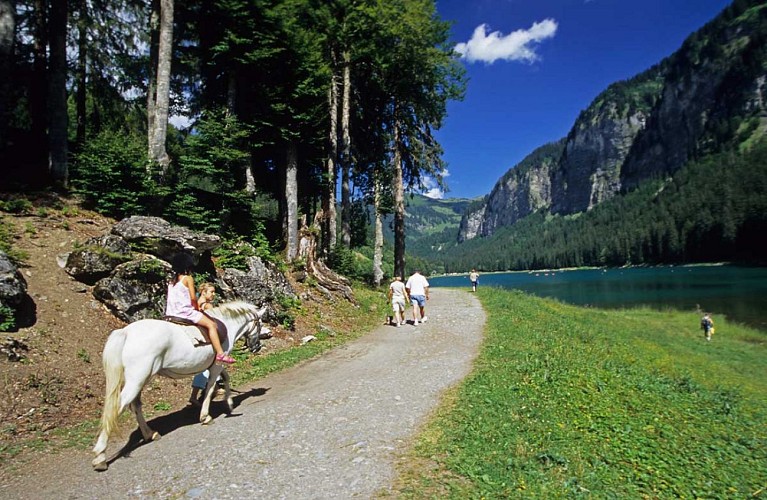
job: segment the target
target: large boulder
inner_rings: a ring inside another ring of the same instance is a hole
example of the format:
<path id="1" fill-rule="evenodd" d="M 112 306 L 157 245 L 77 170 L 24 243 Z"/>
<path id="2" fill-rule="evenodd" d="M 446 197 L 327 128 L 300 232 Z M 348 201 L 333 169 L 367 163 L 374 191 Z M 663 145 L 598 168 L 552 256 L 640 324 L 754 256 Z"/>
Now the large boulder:
<path id="1" fill-rule="evenodd" d="M 220 237 L 195 231 L 179 226 L 172 225 L 160 217 L 132 216 L 118 222 L 112 229 L 112 234 L 121 237 L 131 245 L 135 250 L 154 255 L 166 261 L 171 261 L 174 255 L 181 251 L 188 252 L 198 259 L 204 254 L 218 247 L 221 243 Z"/>
<path id="2" fill-rule="evenodd" d="M 221 297 L 225 300 L 244 300 L 260 306 L 265 305 L 267 309 L 265 316 L 267 320 L 276 318 L 278 314 L 277 307 L 281 296 L 295 299 L 297 295 L 285 276 L 273 263 L 265 262 L 257 257 L 249 257 L 248 262 L 248 272 L 226 267 L 220 275 L 218 282 Z"/>
<path id="3" fill-rule="evenodd" d="M 164 314 L 167 291 L 167 286 L 172 275 L 171 265 L 166 262 L 149 255 L 144 255 L 137 259 L 120 265 L 115 268 L 111 275 L 100 280 L 93 289 L 93 296 L 102 302 L 118 317 L 124 321 L 129 322 L 149 318 L 161 318 Z"/>
<path id="4" fill-rule="evenodd" d="M 84 247 L 69 253 L 64 264 L 64 268 L 67 273 L 78 281 L 91 285 L 95 284 L 99 280 L 106 277 L 119 265 L 131 259 L 131 247 L 123 238 L 109 234 L 86 240 Z"/>
<path id="5" fill-rule="evenodd" d="M 0 305 L 16 309 L 20 306 L 23 300 L 26 296 L 27 285 L 22 275 L 14 264 L 4 252 L 0 251 Z"/>

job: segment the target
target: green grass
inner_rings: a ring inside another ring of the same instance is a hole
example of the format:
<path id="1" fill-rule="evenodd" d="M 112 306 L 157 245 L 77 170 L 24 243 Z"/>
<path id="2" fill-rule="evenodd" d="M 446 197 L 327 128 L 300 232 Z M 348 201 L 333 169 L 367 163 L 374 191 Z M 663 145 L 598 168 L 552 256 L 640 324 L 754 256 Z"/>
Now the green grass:
<path id="1" fill-rule="evenodd" d="M 759 495 L 767 483 L 767 335 L 716 317 L 716 333 L 711 343 L 704 342 L 697 313 L 651 311 L 647 309 L 612 311 L 581 308 L 523 294 L 484 288 L 478 294 L 489 316 L 485 341 L 472 373 L 460 387 L 454 389 L 419 439 L 397 492 L 403 497 L 501 498 L 516 497 L 551 498 L 590 497 L 601 498 L 744 498 Z"/>

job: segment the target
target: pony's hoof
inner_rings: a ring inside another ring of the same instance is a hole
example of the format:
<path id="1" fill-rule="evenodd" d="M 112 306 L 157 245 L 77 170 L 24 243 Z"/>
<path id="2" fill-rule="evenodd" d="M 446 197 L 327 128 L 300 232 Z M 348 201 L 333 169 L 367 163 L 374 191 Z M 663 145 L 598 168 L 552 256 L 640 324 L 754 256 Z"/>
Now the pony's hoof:
<path id="1" fill-rule="evenodd" d="M 211 423 L 212 423 L 213 419 L 210 415 L 208 415 L 200 420 L 202 425 L 207 425 Z"/>
<path id="2" fill-rule="evenodd" d="M 232 399 L 228 399 L 227 402 L 227 413 L 230 414 L 231 414 L 234 408 L 234 404 Z"/>
<path id="3" fill-rule="evenodd" d="M 102 472 L 108 470 L 108 465 L 105 460 L 97 463 L 93 462 L 93 469 L 98 472 Z"/>
<path id="4" fill-rule="evenodd" d="M 154 432 L 151 438 L 151 441 L 156 441 L 160 440 L 162 436 L 161 435 L 159 432 Z"/>

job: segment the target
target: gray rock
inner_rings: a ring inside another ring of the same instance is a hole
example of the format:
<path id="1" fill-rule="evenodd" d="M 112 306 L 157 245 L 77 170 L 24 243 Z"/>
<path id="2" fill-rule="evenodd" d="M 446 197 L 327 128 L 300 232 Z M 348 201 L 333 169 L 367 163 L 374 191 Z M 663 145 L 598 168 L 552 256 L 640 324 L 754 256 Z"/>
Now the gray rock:
<path id="1" fill-rule="evenodd" d="M 184 251 L 188 252 L 198 259 L 204 254 L 218 247 L 221 243 L 220 237 L 195 231 L 179 226 L 172 225 L 163 219 L 158 217 L 132 216 L 121 221 L 113 227 L 112 234 L 121 237 L 134 248 L 142 252 L 154 255 L 169 262 L 177 252 Z"/>
<path id="2" fill-rule="evenodd" d="M 27 294 L 27 285 L 24 278 L 15 265 L 4 252 L 0 251 L 0 304 L 10 308 L 17 309 Z"/>
<path id="3" fill-rule="evenodd" d="M 118 236 L 110 235 L 104 235 L 86 241 L 84 248 L 73 251 L 67 257 L 64 268 L 67 273 L 78 281 L 91 285 L 106 277 L 118 266 L 131 258 L 131 249 L 127 242 Z"/>
<path id="4" fill-rule="evenodd" d="M 111 275 L 100 280 L 93 289 L 93 296 L 102 302 L 118 317 L 124 321 L 129 322 L 147 318 L 159 318 L 164 314 L 167 286 L 172 274 L 171 266 L 166 262 L 149 255 L 144 255 L 138 259 L 117 266 Z"/>

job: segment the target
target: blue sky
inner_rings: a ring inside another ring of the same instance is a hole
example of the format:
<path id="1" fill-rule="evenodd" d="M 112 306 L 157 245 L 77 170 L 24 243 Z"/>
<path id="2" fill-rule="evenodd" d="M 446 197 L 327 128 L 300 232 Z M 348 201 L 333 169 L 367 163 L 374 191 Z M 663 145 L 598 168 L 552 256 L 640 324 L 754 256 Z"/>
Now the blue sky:
<path id="1" fill-rule="evenodd" d="M 437 136 L 445 151 L 444 158 L 448 164 L 446 179 L 450 190 L 444 197 L 475 197 L 488 194 L 501 176 L 537 147 L 565 136 L 580 112 L 611 83 L 631 77 L 643 71 L 678 49 L 685 38 L 713 18 L 731 2 L 725 0 L 436 0 L 441 19 L 453 22 L 452 39 L 460 53 L 469 79 L 465 100 L 448 104 L 448 117 Z M 435 191 L 430 196 L 441 197 L 442 193 Z"/>

